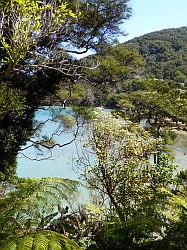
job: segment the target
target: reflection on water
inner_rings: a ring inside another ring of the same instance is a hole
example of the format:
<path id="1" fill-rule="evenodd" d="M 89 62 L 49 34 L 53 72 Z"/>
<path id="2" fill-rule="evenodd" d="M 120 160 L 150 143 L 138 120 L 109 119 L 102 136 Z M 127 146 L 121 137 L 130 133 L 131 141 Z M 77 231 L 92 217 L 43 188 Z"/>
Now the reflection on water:
<path id="1" fill-rule="evenodd" d="M 38 153 L 42 153 L 37 150 L 37 149 L 32 147 L 25 150 L 19 154 L 18 159 L 18 167 L 17 172 L 18 176 L 23 177 L 43 177 L 47 176 L 60 177 L 74 179 L 78 179 L 78 175 L 74 172 L 73 167 L 73 159 L 76 159 L 78 156 L 77 149 L 77 145 L 83 144 L 81 139 L 83 134 L 85 135 L 83 129 L 80 129 L 76 140 L 70 144 L 62 148 L 56 147 L 53 151 L 52 157 L 47 160 L 40 160 L 43 156 L 42 154 L 38 157 L 38 161 L 32 160 L 27 159 L 29 158 L 34 159 Z M 49 109 L 44 110 L 40 110 L 36 112 L 35 119 L 41 122 L 47 121 L 45 125 L 41 131 L 43 135 L 50 136 L 55 130 L 57 131 L 59 127 L 60 123 L 58 122 L 53 122 L 52 119 L 53 118 L 60 113 L 61 114 L 72 114 L 72 108 L 61 109 L 54 107 Z M 176 163 L 179 165 L 180 169 L 187 169 L 187 132 L 181 131 L 177 133 L 177 137 L 174 146 L 172 146 L 173 150 L 173 154 L 176 158 Z M 62 144 L 68 142 L 74 138 L 76 127 L 72 129 L 64 132 L 58 136 L 55 137 L 55 140 Z M 46 157 L 49 153 L 48 151 L 44 151 Z M 23 157 L 22 153 L 28 157 L 28 158 Z M 29 142 L 25 145 L 28 146 Z"/>

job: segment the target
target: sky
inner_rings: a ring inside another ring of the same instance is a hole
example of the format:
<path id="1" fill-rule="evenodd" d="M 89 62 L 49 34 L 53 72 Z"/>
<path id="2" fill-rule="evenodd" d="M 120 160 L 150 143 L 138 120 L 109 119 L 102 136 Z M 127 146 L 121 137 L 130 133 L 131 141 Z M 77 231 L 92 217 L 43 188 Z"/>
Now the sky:
<path id="1" fill-rule="evenodd" d="M 185 26 L 187 26 L 187 0 L 130 0 L 130 4 L 132 8 L 132 15 L 130 19 L 126 21 L 122 26 L 123 30 L 129 34 L 124 38 L 119 38 L 119 41 L 122 42 L 126 41 L 138 36 L 151 32 L 156 31 L 163 29 L 170 28 L 175 28 Z"/>
<path id="2" fill-rule="evenodd" d="M 122 29 L 127 35 L 123 37 L 117 37 L 120 43 L 122 43 L 131 39 L 145 34 L 151 32 L 169 28 L 176 28 L 184 26 L 187 26 L 187 0 L 130 0 L 129 4 L 132 8 L 132 15 L 128 20 L 124 21 L 124 23 L 121 27 Z M 77 59 L 78 58 L 84 57 L 94 52 L 90 51 L 82 55 L 76 55 Z"/>

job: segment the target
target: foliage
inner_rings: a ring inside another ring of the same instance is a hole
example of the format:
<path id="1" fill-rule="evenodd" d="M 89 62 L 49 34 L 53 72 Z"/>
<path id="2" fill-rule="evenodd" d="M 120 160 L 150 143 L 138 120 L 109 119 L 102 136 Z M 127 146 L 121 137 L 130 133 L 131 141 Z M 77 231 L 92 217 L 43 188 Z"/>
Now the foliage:
<path id="1" fill-rule="evenodd" d="M 109 102 L 107 98 L 112 92 L 116 93 L 120 93 L 122 84 L 125 80 L 129 78 L 133 78 L 135 71 L 142 66 L 143 62 L 142 58 L 135 49 L 128 50 L 125 46 L 119 44 L 115 46 L 104 45 L 97 55 L 98 56 L 93 56 L 89 58 L 84 59 L 84 62 L 97 60 L 99 62 L 99 66 L 92 70 L 87 72 L 87 79 L 92 85 L 91 89 L 94 95 L 95 99 L 94 101 L 95 105 L 108 105 L 109 107 Z M 110 106 L 112 107 L 112 103 Z"/>
<path id="2" fill-rule="evenodd" d="M 145 35 L 131 40 L 123 44 L 110 47 L 105 44 L 98 51 L 98 58 L 100 62 L 100 66 L 92 72 L 89 77 L 89 81 L 94 85 L 96 85 L 96 89 L 92 88 L 92 92 L 94 93 L 96 105 L 105 105 L 112 108 L 121 107 L 123 103 L 127 106 L 131 107 L 131 103 L 128 102 L 128 94 L 137 90 L 142 90 L 140 84 L 136 84 L 139 78 L 144 83 L 144 91 L 146 84 L 148 92 L 144 99 L 157 97 L 158 98 L 152 101 L 154 105 L 159 98 L 159 104 L 166 96 L 168 103 L 172 100 L 167 95 L 163 96 L 162 95 L 156 96 L 152 94 L 158 90 L 152 88 L 147 80 L 157 80 L 157 84 L 155 81 L 155 88 L 158 84 L 159 92 L 165 91 L 166 95 L 168 89 L 173 90 L 174 99 L 171 101 L 175 102 L 177 98 L 174 93 L 179 89 L 181 93 L 186 91 L 186 57 L 185 53 L 186 49 L 186 41 L 185 37 L 186 31 L 186 26 L 178 29 L 168 29 L 151 33 Z M 84 60 L 90 61 L 97 58 L 95 56 L 89 57 Z M 143 91 L 141 99 L 145 93 Z M 124 93 L 123 97 L 120 95 Z"/>
<path id="3" fill-rule="evenodd" d="M 100 227 L 102 223 L 103 220 L 105 219 L 104 210 L 97 206 L 92 204 L 87 204 L 83 205 L 83 204 L 80 205 L 70 213 L 66 213 L 63 208 L 59 210 L 61 214 L 61 215 L 58 219 L 54 219 L 50 224 L 48 228 L 49 229 L 65 235 L 74 240 L 82 247 L 86 249 L 90 246 L 96 242 L 94 242 L 96 234 L 100 231 Z"/>
<path id="4" fill-rule="evenodd" d="M 87 1 L 78 1 L 80 11 L 81 11 L 82 15 L 78 18 L 78 22 L 74 23 L 70 24 L 70 29 L 68 35 L 73 45 L 79 48 L 83 48 L 85 52 L 90 48 L 97 49 L 99 45 L 103 42 L 107 42 L 112 43 L 116 38 L 117 34 L 121 33 L 120 26 L 124 21 L 130 17 L 131 13 L 131 9 L 129 6 L 129 0 L 116 0 L 115 2 L 110 0 L 91 0 Z M 73 35 L 76 34 L 76 36 Z"/>
<path id="5" fill-rule="evenodd" d="M 57 118 L 59 120 L 62 122 L 63 122 L 63 126 L 68 129 L 71 128 L 72 128 L 72 126 L 76 124 L 76 122 L 75 117 L 69 114 L 64 114 L 62 115 L 58 115 Z"/>
<path id="6" fill-rule="evenodd" d="M 6 114 L 11 113 L 12 116 L 20 115 L 20 117 L 23 113 L 25 106 L 24 101 L 25 103 L 24 94 L 24 93 L 19 90 L 16 90 L 10 87 L 3 83 L 1 83 L 0 86 L 0 121 Z"/>
<path id="7" fill-rule="evenodd" d="M 81 248 L 74 242 L 70 240 L 65 236 L 51 231 L 41 231 L 43 232 L 38 232 L 26 235 L 26 236 L 18 238 L 12 239 L 6 242 L 5 240 L 3 243 L 2 250 L 30 250 L 34 249 L 49 250 L 71 250 L 69 249 L 76 250 L 81 250 Z"/>
<path id="8" fill-rule="evenodd" d="M 77 191 L 78 182 L 59 178 L 27 179 L 16 179 L 11 183 L 5 181 L 1 183 L 0 204 L 0 244 L 3 249 L 81 249 L 78 245 L 69 240 L 66 236 L 79 242 L 84 248 L 93 247 L 92 242 L 101 249 L 181 249 L 186 247 L 187 212 L 186 193 L 186 173 L 176 177 L 172 174 L 176 168 L 171 157 L 162 153 L 164 141 L 159 140 L 161 136 L 165 135 L 169 128 L 185 129 L 186 119 L 186 56 L 183 52 L 187 45 L 183 38 L 186 28 L 165 30 L 158 33 L 152 33 L 128 42 L 124 45 L 108 46 L 113 40 L 112 36 L 119 33 L 119 26 L 123 20 L 129 18 L 131 11 L 128 5 L 128 0 L 108 1 L 99 0 L 87 1 L 50 1 L 10 0 L 0 2 L 0 88 L 0 178 L 8 180 L 16 173 L 16 156 L 22 145 L 36 132 L 37 128 L 34 118 L 34 113 L 46 98 L 58 98 L 65 105 L 67 100 L 75 104 L 92 105 L 107 105 L 111 107 L 118 107 L 123 110 L 113 116 L 109 113 L 95 112 L 91 109 L 77 108 L 77 113 L 84 119 L 93 119 L 89 140 L 87 146 L 89 150 L 87 161 L 83 160 L 84 165 L 83 174 L 90 188 L 99 193 L 99 206 L 88 205 L 68 214 L 68 207 L 62 208 L 63 204 L 73 198 Z M 91 48 L 96 49 L 99 53 L 80 62 L 71 56 L 70 52 L 81 54 Z M 69 115 L 61 115 L 56 118 L 62 121 L 67 130 L 77 122 Z M 53 146 L 56 142 L 44 135 L 40 143 L 44 146 Z M 128 121 L 127 117 L 136 122 L 146 121 L 146 128 L 154 137 L 138 125 Z M 89 66 L 95 59 L 101 63 L 89 72 Z M 153 156 L 157 153 L 157 161 L 153 163 Z M 84 73 L 88 79 L 79 80 Z"/>
<path id="9" fill-rule="evenodd" d="M 106 207 L 109 209 L 109 226 L 111 230 L 111 236 L 107 229 L 103 228 L 103 232 L 111 244 L 116 245 L 114 249 L 118 249 L 117 241 L 122 246 L 125 244 L 132 247 L 136 245 L 144 245 L 155 241 L 154 233 L 159 237 L 164 237 L 162 229 L 167 223 L 167 217 L 163 211 L 167 211 L 166 207 L 169 201 L 167 199 L 169 193 L 161 191 L 163 188 L 168 189 L 171 185 L 175 185 L 175 179 L 173 172 L 176 166 L 173 164 L 171 159 L 165 155 L 161 155 L 158 164 L 153 164 L 151 158 L 152 154 L 157 150 L 159 144 L 157 140 L 153 139 L 148 132 L 127 120 L 113 117 L 111 114 L 101 112 L 97 114 L 94 120 L 90 139 L 88 144 L 89 152 L 94 153 L 96 158 L 96 163 L 89 160 L 84 162 L 85 169 L 83 171 L 85 179 L 92 190 L 97 190 L 104 199 Z M 102 237 L 98 239 L 98 244 L 105 241 Z M 123 238 L 118 239 L 118 235 Z M 111 249 L 111 246 L 107 248 L 105 249 Z"/>
<path id="10" fill-rule="evenodd" d="M 147 77 L 152 77 L 158 79 L 162 79 L 167 81 L 171 81 L 185 85 L 186 83 L 186 78 L 187 74 L 186 67 L 186 48 L 187 44 L 186 41 L 187 27 L 180 27 L 182 28 L 171 29 L 167 29 L 155 32 L 149 33 L 137 38 L 135 38 L 124 44 L 129 48 L 136 48 L 139 52 L 145 59 L 145 65 L 143 73 L 142 71 L 142 76 Z"/>
<path id="11" fill-rule="evenodd" d="M 177 190 L 171 191 L 164 189 L 162 191 L 167 193 L 168 195 L 169 202 L 166 209 L 163 212 L 167 219 L 167 223 L 165 233 L 165 235 L 163 239 L 157 242 L 158 243 L 156 247 L 159 249 L 163 249 L 163 247 L 166 249 L 174 249 L 178 250 L 181 249 L 185 249 L 187 246 L 186 234 L 187 226 L 187 192 L 185 182 L 184 183 L 185 177 L 185 173 L 181 173 L 178 177 L 178 181 Z"/>
<path id="12" fill-rule="evenodd" d="M 73 10 L 67 8 L 67 3 L 60 3 L 56 8 L 52 3 L 44 4 L 40 1 L 32 1 L 19 0 L 15 1 L 8 1 L 5 6 L 1 7 L 4 15 L 10 16 L 12 12 L 16 18 L 12 17 L 13 24 L 11 25 L 8 20 L 5 19 L 5 17 L 1 20 L 3 29 L 1 32 L 0 40 L 2 47 L 1 47 L 6 57 L 2 59 L 1 63 L 8 63 L 9 66 L 8 71 L 17 65 L 21 61 L 19 60 L 25 59 L 26 55 L 30 51 L 32 47 L 37 45 L 38 39 L 37 33 L 43 32 L 44 26 L 43 21 L 47 18 L 46 14 L 48 13 L 48 18 L 50 18 L 50 24 L 45 31 L 45 35 L 51 34 L 53 32 L 57 32 L 63 24 L 64 25 L 67 18 L 74 18 L 77 16 L 71 11 Z M 6 31 L 6 35 L 2 32 Z"/>
<path id="13" fill-rule="evenodd" d="M 32 232 L 39 228 L 42 229 L 46 228 L 47 224 L 42 224 L 45 217 L 54 212 L 58 205 L 65 201 L 68 202 L 71 198 L 77 192 L 77 188 L 78 182 L 66 179 L 58 178 L 43 178 L 41 179 L 20 179 L 16 180 L 13 184 L 4 183 L 5 188 L 5 192 L 4 196 L 0 199 L 0 240 L 8 239 L 14 236 L 19 237 L 23 236 L 27 233 Z"/>
<path id="14" fill-rule="evenodd" d="M 143 62 L 142 58 L 135 49 L 129 50 L 122 45 L 120 44 L 113 47 L 109 46 L 104 47 L 100 53 L 99 54 L 100 63 L 99 67 L 95 70 L 98 78 L 99 76 L 100 78 L 102 83 L 108 83 L 115 84 L 115 82 L 120 82 L 128 77 L 128 75 L 133 73 L 133 71 L 143 64 Z M 101 74 L 102 71 L 102 76 Z"/>
<path id="15" fill-rule="evenodd" d="M 67 104 L 72 104 L 77 105 L 81 103 L 83 101 L 87 94 L 86 85 L 85 87 L 82 83 L 78 83 L 72 84 L 67 82 L 65 83 L 60 85 L 59 89 L 58 89 L 56 94 L 59 99 L 64 101 L 67 102 L 69 103 Z"/>
<path id="16" fill-rule="evenodd" d="M 1 118 L 0 127 L 0 140 L 1 144 L 0 151 L 0 170 L 6 179 L 15 174 L 16 156 L 21 148 L 37 130 L 34 120 L 34 112 L 43 104 L 47 97 L 55 95 L 59 85 L 63 82 L 74 84 L 82 75 L 82 67 L 78 61 L 68 53 L 84 53 L 80 50 L 86 51 L 90 48 L 94 48 L 103 40 L 112 40 L 112 35 L 119 33 L 119 24 L 130 16 L 131 11 L 128 5 L 128 0 L 120 0 L 115 2 L 99 0 L 89 1 L 63 1 L 59 0 L 53 1 L 10 0 L 8 1 L 1 1 L 0 10 L 1 8 L 0 21 L 1 30 L 0 35 L 0 84 L 6 86 L 2 88 L 3 92 L 3 98 L 0 97 L 2 104 L 0 111 Z M 10 96 L 11 104 L 8 108 L 4 103 L 6 96 Z M 78 91 L 83 87 L 79 86 Z M 80 97 L 75 96 L 76 99 Z"/>
<path id="17" fill-rule="evenodd" d="M 74 110 L 78 115 L 81 119 L 87 121 L 92 120 L 95 115 L 95 107 L 88 106 L 90 107 L 84 106 L 77 106 L 72 108 L 74 109 Z"/>
<path id="18" fill-rule="evenodd" d="M 172 129 L 185 129 L 186 125 L 187 104 L 186 91 L 180 88 L 174 83 L 157 80 L 150 79 L 148 80 L 133 80 L 126 83 L 124 87 L 127 91 L 124 90 L 124 92 L 116 96 L 117 102 L 119 107 L 123 110 L 122 113 L 126 114 L 129 118 L 135 122 L 139 122 L 144 121 L 145 123 L 143 126 L 152 133 L 155 137 L 159 138 L 160 135 L 167 141 L 168 136 L 172 136 Z"/>
<path id="19" fill-rule="evenodd" d="M 46 76 L 42 79 L 43 73 L 40 72 L 40 76 L 38 75 L 38 71 L 34 70 L 43 60 L 40 56 L 36 59 L 36 55 L 41 37 L 45 37 L 49 35 L 54 31 L 58 32 L 61 26 L 67 19 L 73 15 L 70 9 L 67 8 L 67 4 L 59 3 L 57 9 L 52 3 L 47 5 L 43 4 L 39 1 L 6 1 L 1 7 L 1 28 L 2 26 L 0 37 L 1 49 L 1 66 L 0 77 L 1 81 L 4 81 L 3 98 L 10 97 L 10 99 L 7 104 L 11 103 L 7 113 L 3 104 L 1 107 L 3 115 L 1 117 L 0 132 L 1 130 L 0 139 L 1 143 L 0 152 L 1 156 L 0 163 L 0 168 L 6 179 L 15 174 L 15 162 L 16 156 L 22 144 L 24 144 L 34 132 L 35 130 L 33 122 L 34 112 L 43 99 L 47 94 L 48 90 L 51 91 L 57 83 L 54 79 L 54 84 L 45 81 L 45 86 L 43 81 Z M 48 23 L 48 29 L 45 29 L 45 22 L 47 13 L 51 16 L 50 25 Z M 57 17 L 62 19 L 62 22 L 55 23 Z M 21 115 L 15 111 L 21 109 Z M 35 68 L 29 68 L 29 65 L 32 60 L 31 67 Z M 14 99 L 10 96 L 14 94 Z"/>

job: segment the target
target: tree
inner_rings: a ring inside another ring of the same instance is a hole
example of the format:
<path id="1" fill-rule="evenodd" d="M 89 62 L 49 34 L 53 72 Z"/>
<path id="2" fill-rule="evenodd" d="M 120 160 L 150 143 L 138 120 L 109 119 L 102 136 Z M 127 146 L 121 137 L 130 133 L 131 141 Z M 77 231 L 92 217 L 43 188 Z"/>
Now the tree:
<path id="1" fill-rule="evenodd" d="M 111 245 L 116 249 L 125 249 L 128 245 L 135 248 L 136 244 L 145 244 L 154 241 L 153 232 L 163 237 L 162 226 L 166 226 L 167 218 L 163 216 L 163 211 L 167 206 L 167 193 L 162 192 L 162 189 L 167 189 L 170 185 L 174 185 L 174 179 L 173 172 L 175 168 L 170 158 L 166 155 L 161 155 L 159 163 L 153 164 L 151 158 L 158 146 L 158 142 L 147 132 L 139 126 L 134 124 L 129 121 L 114 117 L 110 114 L 101 112 L 96 114 L 94 119 L 90 138 L 87 145 L 89 150 L 88 161 L 83 158 L 82 161 L 84 164 L 82 169 L 84 178 L 90 188 L 97 191 L 104 198 L 105 206 L 110 210 L 108 215 L 109 219 L 108 230 L 114 233 L 123 230 L 123 236 L 120 243 L 126 245 L 117 246 Z M 90 153 L 95 155 L 96 159 L 94 162 L 90 157 Z M 113 240 L 109 236 L 108 240 Z"/>
<path id="2" fill-rule="evenodd" d="M 47 231 L 48 225 L 58 214 L 57 207 L 69 202 L 77 193 L 78 182 L 66 179 L 58 178 L 27 179 L 20 179 L 16 179 L 10 184 L 6 182 L 1 182 L 0 219 L 0 247 L 3 249 L 32 249 L 32 247 L 38 248 L 41 244 L 43 249 L 50 249 L 52 245 L 56 247 L 56 249 L 68 249 L 68 245 L 72 245 L 72 249 L 79 249 L 78 245 L 72 242 L 66 237 L 50 231 Z"/>
<path id="3" fill-rule="evenodd" d="M 178 129 L 185 129 L 186 119 L 186 90 L 184 90 L 173 83 L 164 81 L 149 79 L 151 80 L 136 80 L 129 84 L 130 86 L 127 93 L 121 94 L 119 101 L 119 105 L 129 116 L 134 122 L 139 122 L 145 118 L 147 129 L 157 138 L 163 135 L 173 128 Z"/>
<path id="4" fill-rule="evenodd" d="M 160 138 L 164 139 L 165 144 L 173 143 L 175 136 L 175 131 L 180 129 L 185 130 L 186 126 L 186 111 L 187 113 L 186 106 L 186 90 L 178 87 L 175 83 L 163 81 L 164 80 L 148 79 L 142 80 L 133 80 L 126 83 L 126 89 L 120 94 L 116 96 L 118 107 L 122 109 L 121 116 L 128 116 L 133 122 L 137 122 L 143 125 L 145 129 L 149 131 L 155 138 Z M 159 160 L 159 155 L 160 153 L 158 149 L 154 159 L 155 163 Z"/>
<path id="5" fill-rule="evenodd" d="M 129 78 L 133 78 L 137 73 L 137 69 L 144 64 L 142 58 L 135 49 L 127 49 L 124 44 L 119 44 L 115 46 L 111 46 L 104 44 L 100 49 L 96 57 L 95 56 L 92 58 L 99 60 L 99 66 L 95 69 L 89 72 L 87 79 L 93 87 L 96 101 L 98 105 L 102 105 L 115 106 L 116 102 L 112 103 L 112 98 L 115 93 L 120 93 L 122 89 L 122 85 L 124 81 L 125 81 Z M 88 60 L 90 59 L 85 59 Z"/>
<path id="6" fill-rule="evenodd" d="M 0 129 L 0 170 L 3 174 L 2 178 L 8 178 L 16 173 L 16 157 L 18 152 L 35 131 L 34 124 L 34 113 L 43 102 L 46 97 L 55 93 L 58 88 L 60 82 L 65 82 L 69 81 L 74 82 L 82 75 L 80 63 L 69 55 L 70 52 L 79 53 L 83 53 L 82 49 L 86 51 L 90 48 L 94 48 L 103 40 L 107 37 L 112 40 L 112 35 L 119 33 L 119 24 L 130 15 L 130 9 L 128 6 L 128 0 L 112 1 L 95 0 L 91 1 L 74 1 L 64 2 L 60 0 L 52 1 L 41 1 L 11 0 L 1 2 L 0 7 L 1 10 L 0 19 L 1 32 L 0 37 L 0 56 L 1 64 L 0 72 L 1 96 L 6 102 L 9 96 L 13 101 L 10 107 L 1 106 Z"/>

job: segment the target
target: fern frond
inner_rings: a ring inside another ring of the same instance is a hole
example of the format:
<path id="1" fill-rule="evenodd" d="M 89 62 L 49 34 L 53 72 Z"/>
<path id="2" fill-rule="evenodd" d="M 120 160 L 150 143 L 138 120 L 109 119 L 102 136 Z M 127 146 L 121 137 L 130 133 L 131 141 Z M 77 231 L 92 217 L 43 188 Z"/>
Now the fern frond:
<path id="1" fill-rule="evenodd" d="M 36 232 L 23 237 L 18 238 L 14 238 L 10 240 L 6 241 L 3 241 L 0 246 L 1 247 L 0 249 L 3 250 L 81 250 L 81 247 L 77 244 L 69 239 L 65 236 L 52 231 L 43 231 L 39 232 Z"/>
<path id="2" fill-rule="evenodd" d="M 170 196 L 173 203 L 177 206 L 181 208 L 186 212 L 187 212 L 187 200 L 186 196 L 178 195 L 173 194 L 171 191 L 165 188 L 163 188 L 162 191 L 166 193 Z"/>
<path id="3" fill-rule="evenodd" d="M 168 220 L 173 223 L 177 223 L 181 221 L 181 219 L 182 221 L 184 216 L 187 216 L 187 199 L 185 193 L 183 194 L 174 194 L 169 190 L 165 188 L 162 188 L 160 191 L 163 193 L 167 194 L 167 202 L 168 202 L 164 209 L 160 210 L 160 214 L 164 215 L 167 219 Z"/>
<path id="4" fill-rule="evenodd" d="M 24 236 L 26 237 L 22 238 L 22 240 L 18 241 L 17 244 L 17 248 L 15 249 L 23 249 L 27 250 L 32 249 L 34 239 L 33 241 L 33 238 L 32 238 L 28 236 Z"/>
<path id="5" fill-rule="evenodd" d="M 8 193 L 4 198 L 0 199 L 0 238 L 6 238 L 11 236 L 11 234 L 21 236 L 26 232 L 29 232 L 36 229 L 41 222 L 42 218 L 54 212 L 55 208 L 64 201 L 68 201 L 74 196 L 78 189 L 78 182 L 72 180 L 60 178 L 53 178 L 49 178 L 35 179 L 25 179 L 19 178 L 14 184 L 14 190 Z"/>

